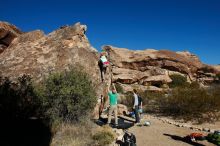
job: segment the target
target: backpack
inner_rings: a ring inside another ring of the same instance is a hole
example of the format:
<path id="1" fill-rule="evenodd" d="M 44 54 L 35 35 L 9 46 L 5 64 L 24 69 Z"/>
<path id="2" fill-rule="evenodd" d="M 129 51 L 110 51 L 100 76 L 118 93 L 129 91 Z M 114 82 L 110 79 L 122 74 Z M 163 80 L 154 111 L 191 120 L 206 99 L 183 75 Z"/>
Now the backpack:
<path id="1" fill-rule="evenodd" d="M 134 134 L 132 133 L 125 132 L 124 136 L 123 137 L 124 141 L 124 145 L 122 146 L 136 146 L 136 138 Z"/>
<path id="2" fill-rule="evenodd" d="M 210 142 L 216 144 L 218 146 L 220 146 L 220 132 L 216 131 L 213 133 L 207 134 L 209 135 L 205 138 Z"/>
<path id="3" fill-rule="evenodd" d="M 192 133 L 187 137 L 189 137 L 191 141 L 200 140 L 205 140 L 205 136 L 201 133 Z"/>

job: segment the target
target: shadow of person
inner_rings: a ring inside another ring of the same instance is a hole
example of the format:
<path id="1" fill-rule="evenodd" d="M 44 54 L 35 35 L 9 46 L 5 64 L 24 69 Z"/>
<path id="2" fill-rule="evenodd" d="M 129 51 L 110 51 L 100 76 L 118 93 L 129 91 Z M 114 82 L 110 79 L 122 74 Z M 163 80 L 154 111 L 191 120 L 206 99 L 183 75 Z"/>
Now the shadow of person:
<path id="1" fill-rule="evenodd" d="M 130 121 L 125 121 L 124 119 L 120 118 L 118 118 L 118 124 L 116 127 L 114 124 L 110 124 L 110 125 L 112 128 L 123 129 L 128 129 L 132 127 L 133 125 L 134 127 L 134 123 L 128 122 Z M 96 124 L 100 126 L 106 125 L 107 123 L 107 118 L 99 118 L 99 120 L 95 121 Z M 114 123 L 114 119 L 112 119 L 111 123 Z"/>
<path id="2" fill-rule="evenodd" d="M 172 139 L 177 141 L 181 141 L 194 146 L 205 146 L 205 145 L 195 142 L 191 141 L 190 138 L 177 136 L 178 135 L 164 134 L 163 135 L 171 137 Z"/>

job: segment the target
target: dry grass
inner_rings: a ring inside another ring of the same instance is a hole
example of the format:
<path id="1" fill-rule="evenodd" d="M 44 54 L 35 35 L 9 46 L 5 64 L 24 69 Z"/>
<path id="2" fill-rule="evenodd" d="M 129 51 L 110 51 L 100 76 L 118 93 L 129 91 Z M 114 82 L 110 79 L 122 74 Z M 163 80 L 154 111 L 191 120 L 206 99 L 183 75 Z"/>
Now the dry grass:
<path id="1" fill-rule="evenodd" d="M 115 138 L 115 134 L 112 129 L 113 128 L 111 128 L 108 126 L 103 126 L 96 130 L 92 137 L 94 141 L 93 144 L 93 146 L 103 146 L 108 145 L 112 143 L 116 137 Z"/>
<path id="2" fill-rule="evenodd" d="M 103 146 L 111 144 L 114 140 L 115 139 L 115 135 L 112 129 L 108 126 L 99 127 L 90 121 L 86 121 L 86 122 L 78 124 L 68 124 L 64 123 L 60 125 L 58 129 L 55 130 L 57 131 L 54 135 L 51 142 L 51 146 Z"/>
<path id="3" fill-rule="evenodd" d="M 82 146 L 91 145 L 92 141 L 91 137 L 93 128 L 91 127 L 91 123 L 90 123 L 87 125 L 81 123 L 79 124 L 61 124 L 61 125 L 57 131 L 54 135 L 52 139 L 51 146 Z"/>

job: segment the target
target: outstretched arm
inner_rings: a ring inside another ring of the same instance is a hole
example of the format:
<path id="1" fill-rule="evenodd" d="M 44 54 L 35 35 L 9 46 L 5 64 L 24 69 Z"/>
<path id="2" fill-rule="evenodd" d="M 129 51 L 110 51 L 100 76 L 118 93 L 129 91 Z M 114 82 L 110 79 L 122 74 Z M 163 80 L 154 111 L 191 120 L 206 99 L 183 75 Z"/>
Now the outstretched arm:
<path id="1" fill-rule="evenodd" d="M 117 91 L 115 87 L 114 83 L 112 83 L 113 88 L 116 92 L 117 94 Z"/>

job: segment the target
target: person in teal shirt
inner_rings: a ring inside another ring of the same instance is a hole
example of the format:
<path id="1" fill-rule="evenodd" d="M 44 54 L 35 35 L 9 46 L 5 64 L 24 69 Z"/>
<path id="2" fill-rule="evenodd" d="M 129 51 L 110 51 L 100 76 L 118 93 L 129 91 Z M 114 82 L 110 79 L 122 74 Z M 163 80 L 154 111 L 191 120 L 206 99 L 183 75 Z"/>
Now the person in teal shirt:
<path id="1" fill-rule="evenodd" d="M 111 122 L 111 116 L 114 111 L 115 122 L 115 126 L 119 125 L 118 124 L 117 109 L 117 103 L 118 95 L 115 87 L 113 83 L 113 86 L 112 91 L 110 91 L 108 92 L 110 107 L 108 115 L 108 124 L 112 123 Z"/>

